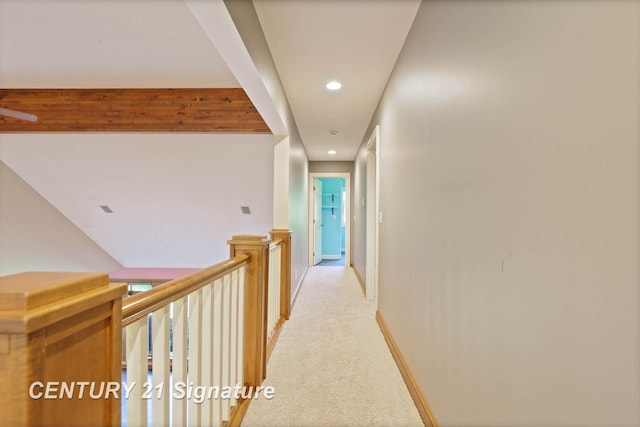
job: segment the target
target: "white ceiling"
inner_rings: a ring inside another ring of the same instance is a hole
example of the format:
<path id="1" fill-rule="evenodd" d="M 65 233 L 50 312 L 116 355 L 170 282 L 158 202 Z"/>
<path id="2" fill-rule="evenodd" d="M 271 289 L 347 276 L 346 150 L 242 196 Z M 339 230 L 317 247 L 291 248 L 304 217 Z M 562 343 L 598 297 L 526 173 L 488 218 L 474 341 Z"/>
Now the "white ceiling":
<path id="1" fill-rule="evenodd" d="M 103 249 L 125 267 L 206 267 L 227 258 L 229 249 L 226 242 L 234 234 L 265 234 L 273 225 L 273 137 L 269 135 L 226 135 L 166 133 L 160 134 L 103 134 L 0 134 L 0 160 L 5 163 Z M 250 206 L 251 215 L 242 215 L 240 206 Z M 100 205 L 108 205 L 114 213 L 108 215 L 101 210 Z M 240 174 L 236 168 L 239 163 L 245 166 Z M 0 203 L 9 202 L 0 195 Z"/>
<path id="2" fill-rule="evenodd" d="M 254 0 L 254 4 L 310 160 L 353 160 L 365 136 L 366 130 L 416 14 L 421 0 Z M 325 89 L 325 84 L 334 78 L 344 84 L 340 91 L 332 92 Z M 332 148 L 338 153 L 332 157 L 326 153 Z M 335 137 L 330 135 L 331 128 L 340 131 Z"/>
<path id="3" fill-rule="evenodd" d="M 246 78 L 246 61 L 238 67 L 238 55 L 243 50 L 223 39 L 240 39 L 226 27 L 231 20 L 222 15 L 223 3 L 197 0 L 89 0 L 0 0 L 0 88 L 213 87 L 238 87 L 242 84 L 271 128 L 279 135 L 281 125 L 270 104 L 263 108 L 265 88 L 258 88 Z M 310 160 L 353 160 L 420 4 L 420 0 L 254 0 L 254 4 Z M 338 92 L 327 91 L 324 84 L 331 79 L 338 79 L 344 87 Z M 338 155 L 328 156 L 328 149 L 335 149 Z M 329 135 L 332 129 L 339 131 L 336 136 Z"/>
<path id="4" fill-rule="evenodd" d="M 273 195 L 273 139 L 270 135 L 86 134 L 0 134 L 0 158 L 107 252 L 126 266 L 200 267 L 226 256 L 226 239 L 233 233 L 265 233 L 271 226 Z M 283 123 L 221 0 L 0 0 L 0 88 L 243 87 L 275 134 L 283 134 Z M 254 0 L 255 5 L 310 160 L 352 160 L 360 143 L 421 1 L 417 0 Z M 243 162 L 245 157 L 255 163 L 257 187 L 240 186 L 235 193 L 228 191 L 229 166 Z M 329 79 L 339 79 L 344 85 L 340 92 L 330 93 L 323 87 Z M 239 216 L 240 204 L 257 208 L 254 217 Z M 100 204 L 108 204 L 115 212 L 109 216 L 98 209 Z M 325 154 L 330 147 L 339 151 L 335 157 Z M 338 129 L 338 136 L 330 138 L 329 129 Z"/>
<path id="5" fill-rule="evenodd" d="M 135 133 L 99 134 L 40 134 L 0 134 L 0 159 L 108 253 L 126 267 L 205 267 L 228 257 L 227 240 L 234 234 L 265 234 L 273 224 L 273 139 L 272 135 L 164 134 Z M 201 25 L 201 14 L 183 0 L 0 0 L 0 88 L 240 87 L 239 81 L 219 51 L 220 46 L 240 56 L 242 46 L 234 45 L 240 38 L 237 33 L 212 42 L 208 29 L 221 27 L 232 20 L 221 8 L 213 15 L 218 20 Z M 113 208 L 113 214 L 105 214 L 98 206 L 104 204 Z M 235 166 L 241 163 L 248 166 L 241 175 L 236 174 Z M 250 206 L 252 215 L 241 215 L 240 206 Z M 252 79 L 244 73 L 244 87 Z M 205 2 L 194 0 L 195 7 Z M 225 6 L 214 1 L 213 7 Z"/>
<path id="6" fill-rule="evenodd" d="M 198 23 L 183 0 L 131 0 L 57 0 L 53 1 L 33 0 L 0 0 L 0 88 L 73 88 L 172 87 L 239 87 L 238 83 L 220 55 Z"/>

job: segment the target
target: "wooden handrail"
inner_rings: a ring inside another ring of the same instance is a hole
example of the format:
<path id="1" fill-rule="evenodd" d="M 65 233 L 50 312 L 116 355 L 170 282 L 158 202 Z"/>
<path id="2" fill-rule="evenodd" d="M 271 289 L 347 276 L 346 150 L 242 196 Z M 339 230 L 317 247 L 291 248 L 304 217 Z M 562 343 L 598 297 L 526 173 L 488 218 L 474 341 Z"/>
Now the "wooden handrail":
<path id="1" fill-rule="evenodd" d="M 44 404 L 41 400 L 28 398 L 29 385 L 36 381 L 63 382 L 71 379 L 64 365 L 73 360 L 74 379 L 118 383 L 122 380 L 123 343 L 128 364 L 127 381 L 147 382 L 149 371 L 149 349 L 153 350 L 152 367 L 155 384 L 169 381 L 169 375 L 184 381 L 192 376 L 195 383 L 208 381 L 220 387 L 239 384 L 252 389 L 261 386 L 266 375 L 267 339 L 272 350 L 282 323 L 290 312 L 291 230 L 274 228 L 271 232 L 273 241 L 265 236 L 239 235 L 229 240 L 230 259 L 128 298 L 121 298 L 126 291 L 126 285 L 108 284 L 108 274 L 72 273 L 28 273 L 0 278 L 0 328 L 7 336 L 0 335 L 0 377 L 8 379 L 0 387 L 0 406 L 9 408 L 8 415 L 0 420 L 0 425 L 36 425 L 68 413 L 73 404 L 74 419 L 84 425 L 121 425 L 121 406 L 116 394 L 103 400 L 72 398 Z M 164 425 L 168 415 L 186 424 L 188 419 L 195 423 L 202 418 L 204 424 L 239 425 L 250 399 L 237 400 L 211 412 L 195 403 L 153 399 L 152 418 Z M 128 425 L 147 424 L 147 401 L 132 397 L 127 404 Z M 269 337 L 266 332 L 269 315 L 277 315 L 275 331 L 272 325 Z M 138 398 L 142 392 L 139 386 L 133 393 Z M 274 272 L 270 289 L 269 272 Z"/>
<path id="2" fill-rule="evenodd" d="M 249 256 L 245 254 L 241 254 L 227 260 L 181 278 L 170 281 L 155 287 L 149 291 L 143 292 L 123 300 L 122 315 L 122 324 L 124 327 L 162 307 L 187 295 L 201 287 L 203 287 L 209 283 L 222 277 L 234 270 L 249 263 Z"/>
<path id="3" fill-rule="evenodd" d="M 279 238 L 277 239 L 272 241 L 269 246 L 269 249 L 272 249 L 277 246 L 282 246 L 284 242 L 285 241 L 281 238 Z"/>

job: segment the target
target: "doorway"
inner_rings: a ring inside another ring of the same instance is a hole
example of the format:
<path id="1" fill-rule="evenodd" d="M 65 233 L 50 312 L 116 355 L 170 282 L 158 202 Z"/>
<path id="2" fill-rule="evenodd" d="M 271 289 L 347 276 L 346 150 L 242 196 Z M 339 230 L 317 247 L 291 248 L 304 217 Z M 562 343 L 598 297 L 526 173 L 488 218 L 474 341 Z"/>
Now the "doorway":
<path id="1" fill-rule="evenodd" d="M 350 173 L 311 173 L 310 178 L 310 188 L 309 249 L 309 264 L 313 266 L 350 266 Z"/>

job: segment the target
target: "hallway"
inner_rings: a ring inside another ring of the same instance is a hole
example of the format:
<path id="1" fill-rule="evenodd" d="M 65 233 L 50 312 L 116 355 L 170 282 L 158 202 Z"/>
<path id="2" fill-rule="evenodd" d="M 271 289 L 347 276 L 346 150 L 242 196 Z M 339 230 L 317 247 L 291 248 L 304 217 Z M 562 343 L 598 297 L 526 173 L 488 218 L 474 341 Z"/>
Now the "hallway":
<path id="1" fill-rule="evenodd" d="M 340 267 L 312 267 L 306 276 L 289 321 L 285 323 L 267 366 L 267 377 L 263 385 L 275 387 L 275 397 L 271 400 L 260 399 L 252 401 L 242 423 L 243 426 L 382 425 L 423 426 L 422 422 L 376 322 L 374 303 L 365 299 L 352 269 Z"/>

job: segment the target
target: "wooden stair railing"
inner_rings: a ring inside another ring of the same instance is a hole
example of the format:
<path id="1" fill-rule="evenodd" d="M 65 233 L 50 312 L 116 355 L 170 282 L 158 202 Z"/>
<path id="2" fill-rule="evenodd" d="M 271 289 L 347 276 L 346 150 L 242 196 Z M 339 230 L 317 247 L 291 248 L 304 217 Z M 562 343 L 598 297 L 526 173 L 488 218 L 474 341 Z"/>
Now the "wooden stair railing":
<path id="1" fill-rule="evenodd" d="M 291 233 L 287 230 L 272 230 L 273 242 L 262 236 L 234 236 L 230 241 L 231 259 L 123 300 L 127 286 L 109 284 L 107 274 L 79 273 L 24 273 L 0 278 L 0 379 L 0 405 L 3 409 L 0 426 L 101 425 L 119 426 L 121 422 L 121 398 L 126 400 L 126 423 L 130 425 L 211 425 L 239 425 L 253 392 L 258 392 L 266 373 L 266 363 L 283 323 L 290 313 L 290 285 Z M 189 387 L 205 388 L 210 391 L 242 388 L 242 393 L 220 398 L 205 397 L 201 402 L 188 395 Z M 101 385 L 104 393 L 100 398 L 88 397 L 89 392 Z M 122 382 L 123 333 L 126 373 L 126 380 Z M 81 383 L 87 383 L 84 397 L 79 395 Z M 146 412 L 150 400 L 151 413 Z"/>
<path id="2" fill-rule="evenodd" d="M 267 362 L 272 352 L 284 322 L 289 319 L 291 304 L 291 294 L 290 277 L 291 263 L 290 259 L 291 253 L 291 231 L 282 229 L 275 229 L 270 232 L 273 240 L 269 248 L 269 277 L 268 288 L 269 292 L 268 305 L 267 340 Z"/>
<path id="3" fill-rule="evenodd" d="M 154 425 L 219 425 L 230 417 L 232 409 L 239 403 L 234 399 L 219 399 L 181 398 L 179 393 L 188 391 L 188 386 L 203 387 L 216 386 L 220 388 L 244 384 L 242 368 L 243 347 L 242 342 L 245 289 L 256 284 L 246 281 L 245 269 L 252 261 L 248 255 L 242 255 L 128 298 L 123 302 L 123 323 L 125 336 L 126 384 L 132 390 L 126 401 L 127 425 L 147 425 L 150 417 Z M 151 376 L 149 376 L 149 354 L 151 361 Z M 146 412 L 151 401 L 151 414 Z"/>

